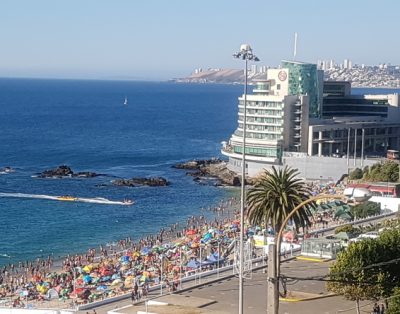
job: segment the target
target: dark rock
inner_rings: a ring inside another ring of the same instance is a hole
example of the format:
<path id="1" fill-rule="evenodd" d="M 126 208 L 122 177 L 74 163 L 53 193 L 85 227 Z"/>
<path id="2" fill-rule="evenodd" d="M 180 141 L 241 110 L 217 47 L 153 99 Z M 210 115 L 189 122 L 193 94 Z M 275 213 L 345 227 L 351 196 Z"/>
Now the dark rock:
<path id="1" fill-rule="evenodd" d="M 112 184 L 119 186 L 126 186 L 133 187 L 142 186 L 144 185 L 153 187 L 160 186 L 166 186 L 170 184 L 165 178 L 159 177 L 153 177 L 151 178 L 142 178 L 122 179 L 117 179 L 112 181 Z"/>
<path id="2" fill-rule="evenodd" d="M 213 164 L 217 164 L 222 162 L 222 160 L 218 158 L 210 158 L 212 159 L 202 160 L 194 160 L 182 163 L 178 163 L 178 164 L 172 166 L 173 168 L 182 169 L 193 170 L 197 170 L 205 166 L 207 166 Z"/>
<path id="3" fill-rule="evenodd" d="M 226 162 L 220 159 L 216 158 L 205 160 L 195 160 L 177 164 L 172 167 L 179 169 L 193 170 L 194 171 L 187 172 L 186 175 L 193 176 L 195 182 L 202 182 L 201 178 L 210 177 L 217 178 L 220 182 L 214 182 L 213 185 L 218 186 L 220 185 L 239 186 L 241 185 L 240 177 L 235 173 L 227 168 Z"/>
<path id="4" fill-rule="evenodd" d="M 97 176 L 101 176 L 101 174 L 97 174 L 92 172 L 82 172 L 74 173 L 70 167 L 65 165 L 62 165 L 54 169 L 48 170 L 47 170 L 39 174 L 38 175 L 39 178 L 56 178 L 73 177 L 92 178 Z"/>

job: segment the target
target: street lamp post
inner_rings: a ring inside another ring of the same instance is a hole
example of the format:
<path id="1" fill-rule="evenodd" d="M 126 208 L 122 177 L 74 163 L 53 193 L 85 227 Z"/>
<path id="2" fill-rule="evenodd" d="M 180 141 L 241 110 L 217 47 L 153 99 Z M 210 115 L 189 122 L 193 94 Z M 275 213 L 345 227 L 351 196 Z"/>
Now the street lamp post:
<path id="1" fill-rule="evenodd" d="M 218 239 L 218 244 L 217 242 L 218 246 L 218 253 L 217 268 L 217 276 L 219 279 L 219 275 L 220 261 L 220 239 Z"/>
<path id="2" fill-rule="evenodd" d="M 182 246 L 179 247 L 180 253 L 179 251 L 180 255 L 180 268 L 179 266 L 180 272 L 180 290 L 182 290 Z"/>
<path id="3" fill-rule="evenodd" d="M 72 268 L 73 276 L 73 287 L 75 295 L 73 303 L 74 304 L 74 308 L 76 311 L 76 302 L 77 298 L 76 285 L 76 272 L 75 274 L 76 268 L 74 267 Z"/>
<path id="4" fill-rule="evenodd" d="M 248 61 L 259 61 L 259 59 L 253 54 L 252 49 L 249 44 L 241 44 L 239 52 L 233 55 L 234 58 L 241 59 L 245 61 L 245 67 L 244 74 L 245 78 L 244 85 L 243 124 L 242 131 L 243 129 L 242 154 L 242 160 L 241 191 L 241 195 L 240 218 L 240 228 L 239 251 L 239 314 L 243 314 L 243 294 L 244 278 L 243 274 L 244 254 L 244 244 L 243 246 L 244 238 L 244 217 L 245 195 L 245 170 L 246 166 L 245 161 L 246 127 L 246 122 L 247 114 L 246 110 L 247 102 L 247 90 L 248 68 Z"/>
<path id="5" fill-rule="evenodd" d="M 161 254 L 160 257 L 161 264 L 160 267 L 160 295 L 163 295 L 163 254 Z"/>

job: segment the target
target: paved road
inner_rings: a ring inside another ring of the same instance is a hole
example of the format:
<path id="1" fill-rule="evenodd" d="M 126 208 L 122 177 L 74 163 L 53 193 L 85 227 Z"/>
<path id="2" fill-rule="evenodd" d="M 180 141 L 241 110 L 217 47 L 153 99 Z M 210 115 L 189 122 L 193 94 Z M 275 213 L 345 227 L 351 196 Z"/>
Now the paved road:
<path id="1" fill-rule="evenodd" d="M 202 304 L 201 309 L 196 309 L 195 313 L 236 313 L 238 308 L 238 281 L 236 277 L 223 280 L 217 281 L 179 293 L 170 297 L 165 296 L 157 300 L 159 300 L 173 304 L 184 304 L 196 306 L 196 304 Z M 348 301 L 339 296 L 333 296 L 325 298 L 318 298 L 313 300 L 297 302 L 280 302 L 280 314 L 335 314 L 340 313 L 349 314 L 356 313 L 354 301 Z M 252 278 L 245 281 L 244 294 L 244 314 L 258 314 L 266 312 L 267 300 L 266 296 L 267 286 L 266 275 L 261 270 L 253 273 Z M 283 264 L 282 273 L 288 276 L 305 277 L 315 275 L 321 275 L 327 273 L 330 262 L 312 262 L 297 260 L 293 260 Z M 303 297 L 316 297 L 327 294 L 324 282 L 316 281 L 300 281 L 288 286 L 288 290 L 292 292 L 307 292 L 302 294 Z M 133 314 L 140 310 L 144 310 L 144 305 L 139 306 L 129 306 L 117 311 L 120 313 L 129 314 Z M 372 305 L 365 305 L 371 302 L 362 302 L 362 310 L 367 313 L 372 309 Z M 96 309 L 99 314 L 105 313 L 107 309 L 104 307 Z M 156 313 L 164 313 L 160 308 Z M 180 295 L 183 300 L 178 300 Z M 129 301 L 123 304 L 128 305 Z M 113 308 L 111 305 L 108 310 Z M 189 313 L 188 309 L 185 313 Z"/>

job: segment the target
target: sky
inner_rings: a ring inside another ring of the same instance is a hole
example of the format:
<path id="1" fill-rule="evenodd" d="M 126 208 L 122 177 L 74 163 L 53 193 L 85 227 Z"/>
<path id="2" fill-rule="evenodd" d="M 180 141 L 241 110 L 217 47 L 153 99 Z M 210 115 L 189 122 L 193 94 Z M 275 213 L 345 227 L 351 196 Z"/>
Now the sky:
<path id="1" fill-rule="evenodd" d="M 339 63 L 348 58 L 354 63 L 369 65 L 383 63 L 400 64 L 400 44 L 398 32 L 398 22 L 400 14 L 400 0 L 337 0 L 333 1 L 323 0 L 254 0 L 248 1 L 224 0 L 38 0 L 0 0 L 0 77 L 18 77 L 162 80 L 187 76 L 196 68 L 243 68 L 239 60 L 233 59 L 232 54 L 238 51 L 242 43 L 250 43 L 254 52 L 261 60 L 257 65 L 277 66 L 282 59 L 293 59 L 294 32 L 298 32 L 297 60 L 314 63 L 318 60 L 334 60 Z"/>

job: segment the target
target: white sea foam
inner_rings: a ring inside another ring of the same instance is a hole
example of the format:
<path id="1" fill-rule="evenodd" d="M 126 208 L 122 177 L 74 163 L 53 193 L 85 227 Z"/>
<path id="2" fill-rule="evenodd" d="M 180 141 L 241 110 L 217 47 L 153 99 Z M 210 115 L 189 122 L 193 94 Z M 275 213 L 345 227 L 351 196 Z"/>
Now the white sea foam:
<path id="1" fill-rule="evenodd" d="M 65 199 L 61 199 L 60 196 L 56 196 L 37 194 L 14 193 L 0 193 L 0 197 L 6 197 L 23 198 L 40 199 L 44 199 L 61 201 L 65 201 Z M 129 203 L 121 201 L 114 201 L 99 197 L 93 198 L 84 198 L 78 197 L 73 200 L 74 201 L 79 202 L 94 203 L 98 204 L 119 205 L 131 205 L 134 203 Z"/>

